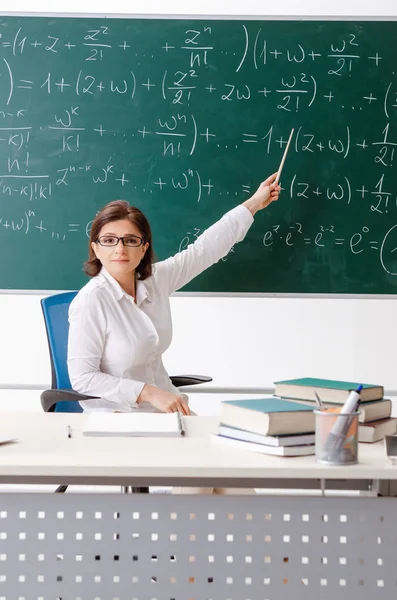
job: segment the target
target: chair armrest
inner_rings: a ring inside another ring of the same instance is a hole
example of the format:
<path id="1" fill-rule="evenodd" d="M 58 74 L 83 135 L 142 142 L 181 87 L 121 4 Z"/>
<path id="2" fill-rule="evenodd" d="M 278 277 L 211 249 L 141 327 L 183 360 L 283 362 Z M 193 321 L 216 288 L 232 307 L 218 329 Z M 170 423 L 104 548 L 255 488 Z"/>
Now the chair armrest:
<path id="1" fill-rule="evenodd" d="M 170 380 L 175 387 L 180 387 L 194 385 L 202 383 L 206 383 L 212 381 L 212 377 L 200 375 L 194 375 L 188 374 L 190 375 L 184 375 L 170 376 Z"/>
<path id="2" fill-rule="evenodd" d="M 64 401 L 74 401 L 78 402 L 91 399 L 95 399 L 99 397 L 81 394 L 71 389 L 50 389 L 42 392 L 40 397 L 43 410 L 46 412 L 52 412 L 56 403 Z"/>

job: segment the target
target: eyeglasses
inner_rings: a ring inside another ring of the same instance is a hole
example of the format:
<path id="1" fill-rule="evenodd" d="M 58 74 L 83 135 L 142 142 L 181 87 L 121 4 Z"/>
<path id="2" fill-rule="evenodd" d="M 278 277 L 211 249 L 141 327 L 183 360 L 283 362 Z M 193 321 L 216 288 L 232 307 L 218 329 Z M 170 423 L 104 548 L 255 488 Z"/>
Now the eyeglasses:
<path id="1" fill-rule="evenodd" d="M 145 243 L 144 239 L 138 236 L 133 235 L 121 237 L 110 235 L 104 235 L 97 239 L 97 244 L 98 242 L 101 246 L 108 247 L 116 247 L 121 239 L 123 246 L 130 248 L 134 247 L 138 247 Z"/>

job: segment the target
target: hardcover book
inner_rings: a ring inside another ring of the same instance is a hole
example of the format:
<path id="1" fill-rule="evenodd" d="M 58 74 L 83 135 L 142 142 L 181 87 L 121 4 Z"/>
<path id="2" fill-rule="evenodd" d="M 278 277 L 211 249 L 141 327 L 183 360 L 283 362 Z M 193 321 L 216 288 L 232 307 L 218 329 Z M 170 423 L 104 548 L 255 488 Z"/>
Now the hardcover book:
<path id="1" fill-rule="evenodd" d="M 220 420 L 223 425 L 235 427 L 263 435 L 274 435 L 300 433 L 309 433 L 314 431 L 315 423 L 313 407 L 307 405 L 276 398 L 269 398 L 267 399 L 254 399 L 223 401 L 221 407 L 221 416 Z"/>
<path id="2" fill-rule="evenodd" d="M 300 456 L 311 455 L 315 453 L 315 445 L 313 444 L 290 446 L 273 446 L 260 444 L 238 440 L 222 436 L 218 434 L 213 434 L 212 439 L 217 443 L 224 445 L 224 446 L 242 450 L 246 450 L 259 453 L 281 456 Z"/>
<path id="3" fill-rule="evenodd" d="M 313 378 L 299 378 L 297 379 L 279 381 L 275 382 L 275 395 L 287 398 L 305 399 L 315 401 L 315 393 L 317 393 L 322 401 L 337 404 L 344 404 L 351 391 L 357 389 L 361 382 L 351 382 Z M 382 399 L 384 392 L 383 386 L 372 384 L 360 384 L 363 386 L 360 395 L 361 402 L 365 402 Z"/>

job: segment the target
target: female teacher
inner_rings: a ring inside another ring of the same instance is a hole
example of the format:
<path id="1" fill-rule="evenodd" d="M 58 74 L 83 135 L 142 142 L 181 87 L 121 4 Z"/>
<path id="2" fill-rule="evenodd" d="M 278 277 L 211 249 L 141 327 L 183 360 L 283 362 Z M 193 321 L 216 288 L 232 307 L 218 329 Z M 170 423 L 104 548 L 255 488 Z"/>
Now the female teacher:
<path id="1" fill-rule="evenodd" d="M 141 211 L 124 201 L 118 200 L 109 203 L 96 216 L 91 229 L 88 259 L 85 264 L 85 273 L 92 278 L 79 292 L 70 306 L 69 317 L 68 368 L 72 386 L 76 391 L 99 398 L 81 402 L 84 411 L 130 412 L 135 410 L 190 413 L 186 396 L 173 386 L 163 365 L 162 357 L 172 340 L 172 326 L 169 296 L 227 254 L 235 243 L 243 240 L 252 223 L 254 214 L 278 199 L 280 189 L 274 173 L 262 183 L 252 197 L 226 214 L 183 251 L 168 259 L 154 264 L 151 231 L 148 221 Z"/>

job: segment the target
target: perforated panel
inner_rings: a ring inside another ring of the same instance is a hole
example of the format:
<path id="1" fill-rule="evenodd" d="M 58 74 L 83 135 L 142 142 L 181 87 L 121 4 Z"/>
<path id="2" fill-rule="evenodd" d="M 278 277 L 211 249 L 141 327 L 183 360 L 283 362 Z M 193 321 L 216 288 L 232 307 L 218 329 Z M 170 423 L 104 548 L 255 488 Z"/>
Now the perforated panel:
<path id="1" fill-rule="evenodd" d="M 244 496 L 131 495 L 5 494 L 0 497 L 0 600 L 265 600 L 392 599 L 397 598 L 397 500 L 389 498 L 323 498 Z"/>

